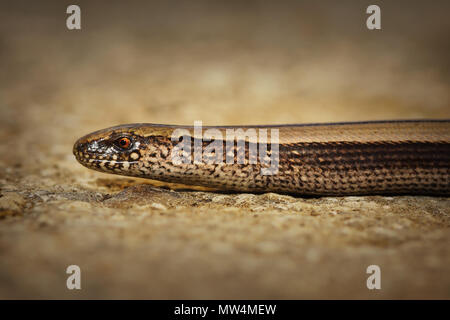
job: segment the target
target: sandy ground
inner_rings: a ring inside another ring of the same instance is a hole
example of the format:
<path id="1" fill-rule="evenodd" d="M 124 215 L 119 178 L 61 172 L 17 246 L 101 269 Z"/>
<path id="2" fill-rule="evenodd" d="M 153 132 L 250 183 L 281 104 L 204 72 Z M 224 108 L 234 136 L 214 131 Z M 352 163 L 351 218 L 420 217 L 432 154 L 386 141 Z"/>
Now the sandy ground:
<path id="1" fill-rule="evenodd" d="M 262 2 L 163 2 L 78 2 L 82 9 L 82 31 L 68 31 L 65 26 L 67 3 L 2 1 L 0 8 L 0 298 L 174 298 L 193 299 L 288 298 L 450 298 L 450 198 L 424 197 L 345 197 L 305 198 L 274 194 L 228 194 L 196 190 L 94 172 L 79 165 L 71 153 L 74 140 L 91 131 L 121 123 L 144 122 L 193 125 L 194 120 L 202 120 L 204 125 L 290 123 L 387 119 L 450 118 L 448 40 L 450 35 L 449 2 L 401 1 L 382 5 L 382 31 L 370 31 L 365 28 L 367 2 L 360 1 L 288 3 Z M 66 289 L 66 267 L 75 263 L 82 271 L 82 290 Z M 374 264 L 381 267 L 381 290 L 366 289 L 366 267 Z"/>

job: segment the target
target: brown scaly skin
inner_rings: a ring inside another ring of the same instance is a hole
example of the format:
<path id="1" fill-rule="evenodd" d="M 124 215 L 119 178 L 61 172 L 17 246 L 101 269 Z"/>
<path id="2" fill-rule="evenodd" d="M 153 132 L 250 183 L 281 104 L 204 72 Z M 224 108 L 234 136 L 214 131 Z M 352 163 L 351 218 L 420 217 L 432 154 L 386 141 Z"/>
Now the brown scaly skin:
<path id="1" fill-rule="evenodd" d="M 450 120 L 439 121 L 390 121 L 304 125 L 266 126 L 239 127 L 245 130 L 249 128 L 279 129 L 279 162 L 278 173 L 274 175 L 261 175 L 261 163 L 249 164 L 248 140 L 245 146 L 245 164 L 227 164 L 223 154 L 223 163 L 202 163 L 174 164 L 170 154 L 177 143 L 171 140 L 172 132 L 178 128 L 188 129 L 194 138 L 194 131 L 192 127 L 139 124 L 122 125 L 98 131 L 81 138 L 75 143 L 73 151 L 78 161 L 85 166 L 98 171 L 178 183 L 211 187 L 232 191 L 245 192 L 274 192 L 307 195 L 349 195 L 394 194 L 450 195 Z M 117 143 L 118 139 L 128 137 L 132 143 L 125 151 Z M 214 128 L 220 130 L 226 139 L 225 129 L 238 127 L 203 127 L 203 130 Z M 235 160 L 238 148 L 235 143 L 234 150 Z M 210 142 L 202 142 L 203 150 Z M 226 143 L 223 139 L 223 151 Z"/>

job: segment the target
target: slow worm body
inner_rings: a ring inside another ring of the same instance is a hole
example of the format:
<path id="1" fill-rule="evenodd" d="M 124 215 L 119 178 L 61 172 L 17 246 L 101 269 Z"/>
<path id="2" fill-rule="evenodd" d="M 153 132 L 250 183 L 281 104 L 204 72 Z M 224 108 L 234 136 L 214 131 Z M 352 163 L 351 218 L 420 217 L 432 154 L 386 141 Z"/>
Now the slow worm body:
<path id="1" fill-rule="evenodd" d="M 323 124 L 228 127 L 224 126 L 204 127 L 199 130 L 193 127 L 147 124 L 132 124 L 113 127 L 94 132 L 81 138 L 75 143 L 73 151 L 77 159 L 82 165 L 98 171 L 178 183 L 203 186 L 238 192 L 274 192 L 307 195 L 342 195 L 399 194 L 450 195 L 450 120 L 418 120 L 414 121 L 385 121 Z M 181 163 L 174 158 L 174 154 L 183 156 Z M 268 173 L 262 174 L 264 168 L 276 168 Z M 179 147 L 182 142 L 185 148 L 180 151 Z"/>

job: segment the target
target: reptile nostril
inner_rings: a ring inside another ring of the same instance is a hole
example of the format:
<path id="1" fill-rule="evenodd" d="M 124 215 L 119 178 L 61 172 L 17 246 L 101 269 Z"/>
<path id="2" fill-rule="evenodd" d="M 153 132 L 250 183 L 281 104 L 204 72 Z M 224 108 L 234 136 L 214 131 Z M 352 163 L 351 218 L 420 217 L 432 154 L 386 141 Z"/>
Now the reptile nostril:
<path id="1" fill-rule="evenodd" d="M 79 153 L 84 151 L 85 143 L 83 143 L 78 140 L 79 141 L 76 141 L 73 147 L 73 153 L 77 158 L 79 157 Z"/>

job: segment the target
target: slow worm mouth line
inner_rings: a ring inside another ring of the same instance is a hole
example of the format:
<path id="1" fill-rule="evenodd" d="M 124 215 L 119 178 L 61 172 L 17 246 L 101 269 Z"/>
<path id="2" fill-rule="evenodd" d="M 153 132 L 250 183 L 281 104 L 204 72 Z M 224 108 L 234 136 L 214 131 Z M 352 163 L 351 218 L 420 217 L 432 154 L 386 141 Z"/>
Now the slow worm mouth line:
<path id="1" fill-rule="evenodd" d="M 123 163 L 131 164 L 135 164 L 139 162 L 140 161 L 128 161 L 114 160 L 104 159 L 86 158 L 81 158 L 81 162 L 77 156 L 77 160 L 82 163 L 109 163 L 113 162 L 116 164 L 125 164 Z"/>

